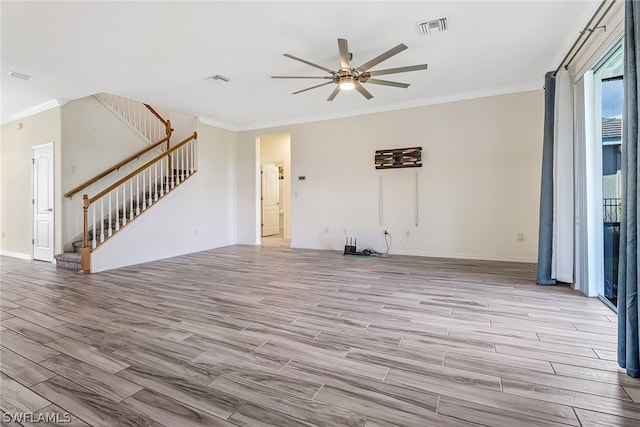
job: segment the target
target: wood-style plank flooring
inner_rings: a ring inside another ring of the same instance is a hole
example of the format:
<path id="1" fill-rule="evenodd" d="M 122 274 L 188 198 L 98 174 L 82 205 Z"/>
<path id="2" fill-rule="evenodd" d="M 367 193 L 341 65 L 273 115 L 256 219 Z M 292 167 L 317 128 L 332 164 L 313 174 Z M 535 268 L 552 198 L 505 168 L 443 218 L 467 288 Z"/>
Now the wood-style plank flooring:
<path id="1" fill-rule="evenodd" d="M 392 256 L 371 258 L 345 257 L 335 252 L 290 249 L 282 243 L 259 246 L 233 246 L 93 275 L 81 275 L 46 264 L 0 257 L 1 279 L 0 312 L 2 425 L 20 425 L 6 421 L 6 413 L 57 414 L 74 426 L 439 426 L 640 426 L 640 381 L 626 376 L 616 363 L 616 315 L 596 299 L 587 298 L 565 286 L 545 287 L 534 285 L 535 266 L 526 264 Z"/>

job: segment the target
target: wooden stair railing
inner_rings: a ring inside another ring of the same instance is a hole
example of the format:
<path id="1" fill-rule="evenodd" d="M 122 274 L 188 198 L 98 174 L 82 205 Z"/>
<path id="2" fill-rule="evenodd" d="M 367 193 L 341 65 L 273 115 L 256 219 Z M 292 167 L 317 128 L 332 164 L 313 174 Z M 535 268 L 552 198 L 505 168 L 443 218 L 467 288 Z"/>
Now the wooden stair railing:
<path id="1" fill-rule="evenodd" d="M 91 252 L 102 244 L 110 237 L 136 218 L 151 206 L 195 173 L 197 168 L 197 131 L 191 136 L 160 154 L 94 196 L 83 194 L 83 245 L 81 253 L 81 272 L 90 273 L 90 260 Z"/>
<path id="2" fill-rule="evenodd" d="M 64 194 L 64 198 L 70 198 L 77 193 L 83 190 L 111 173 L 116 171 L 127 164 L 159 146 L 166 143 L 165 152 L 170 149 L 170 140 L 172 132 L 170 121 L 166 121 L 166 128 L 167 136 L 151 145 L 135 153 L 114 165 L 106 169 L 92 178 L 86 181 Z"/>

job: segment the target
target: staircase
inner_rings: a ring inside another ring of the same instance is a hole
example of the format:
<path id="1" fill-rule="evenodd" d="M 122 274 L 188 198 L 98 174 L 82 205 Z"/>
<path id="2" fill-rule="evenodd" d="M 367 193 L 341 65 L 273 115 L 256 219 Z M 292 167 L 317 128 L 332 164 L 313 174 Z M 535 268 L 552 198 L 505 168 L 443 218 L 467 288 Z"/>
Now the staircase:
<path id="1" fill-rule="evenodd" d="M 172 131 L 170 121 L 162 119 L 149 105 L 141 104 L 155 113 L 166 132 L 166 136 L 155 143 L 102 172 L 64 195 L 68 199 L 90 186 L 105 188 L 94 195 L 83 194 L 81 207 L 83 220 L 82 231 L 78 233 L 83 239 L 71 242 L 72 250 L 55 256 L 57 266 L 89 274 L 91 267 L 90 254 L 100 247 L 116 234 L 123 231 L 126 225 L 146 212 L 154 205 L 193 175 L 196 171 L 197 133 L 171 147 L 170 140 Z M 109 183 L 110 175 L 115 171 L 139 158 L 144 154 L 159 147 L 164 151 L 130 173 L 113 183 Z M 126 121 L 134 121 L 136 117 L 129 117 Z"/>

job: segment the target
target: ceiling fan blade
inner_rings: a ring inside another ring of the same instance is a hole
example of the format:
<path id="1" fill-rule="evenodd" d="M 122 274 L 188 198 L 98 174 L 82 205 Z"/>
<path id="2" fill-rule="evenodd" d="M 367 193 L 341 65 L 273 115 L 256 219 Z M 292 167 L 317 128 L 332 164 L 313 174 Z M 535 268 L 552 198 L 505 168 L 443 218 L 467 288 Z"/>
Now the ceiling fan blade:
<path id="1" fill-rule="evenodd" d="M 278 79 L 333 79 L 333 77 L 331 76 L 271 76 L 271 78 Z"/>
<path id="2" fill-rule="evenodd" d="M 292 94 L 296 94 L 307 91 L 313 89 L 323 86 L 333 83 L 334 82 L 331 81 L 317 85 L 293 92 Z"/>
<path id="3" fill-rule="evenodd" d="M 367 70 L 399 53 L 408 48 L 407 46 L 402 43 L 385 52 L 366 63 L 357 68 L 358 73 L 362 73 Z"/>
<path id="4" fill-rule="evenodd" d="M 339 38 L 338 40 L 338 44 L 341 63 L 341 68 L 344 70 L 350 71 L 351 70 L 349 62 L 349 58 L 348 43 L 346 39 Z"/>
<path id="5" fill-rule="evenodd" d="M 368 91 L 359 83 L 355 83 L 355 89 L 361 94 L 368 100 L 374 97 L 373 96 L 369 91 Z"/>
<path id="6" fill-rule="evenodd" d="M 303 59 L 290 54 L 284 54 L 284 56 L 301 62 L 316 68 L 320 69 L 329 73 L 333 75 L 335 71 L 328 68 L 322 66 Z"/>
<path id="7" fill-rule="evenodd" d="M 340 91 L 340 89 L 339 85 L 336 85 L 336 87 L 332 93 L 330 95 L 327 100 L 328 101 L 330 102 L 331 101 L 335 98 Z"/>
<path id="8" fill-rule="evenodd" d="M 368 83 L 383 85 L 402 88 L 406 88 L 410 86 L 410 84 L 403 83 L 385 80 L 377 79 L 369 79 L 365 82 Z"/>
<path id="9" fill-rule="evenodd" d="M 368 72 L 369 76 L 373 76 L 391 74 L 407 72 L 422 70 L 426 70 L 428 68 L 428 64 L 421 64 L 419 65 L 409 66 L 393 68 L 389 69 L 381 70 L 377 70 Z"/>

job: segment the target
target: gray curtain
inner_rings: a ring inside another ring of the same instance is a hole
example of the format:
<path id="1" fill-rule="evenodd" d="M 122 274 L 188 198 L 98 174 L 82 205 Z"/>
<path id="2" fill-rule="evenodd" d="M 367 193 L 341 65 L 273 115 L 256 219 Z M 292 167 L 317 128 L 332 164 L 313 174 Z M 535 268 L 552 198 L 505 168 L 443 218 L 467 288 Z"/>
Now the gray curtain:
<path id="1" fill-rule="evenodd" d="M 627 374 L 633 377 L 640 377 L 640 366 L 638 284 L 639 261 L 638 256 L 638 220 L 640 187 L 638 187 L 638 180 L 640 161 L 638 154 L 639 137 L 638 130 L 639 113 L 638 108 L 638 79 L 640 68 L 640 59 L 638 50 L 640 46 L 640 0 L 625 1 L 624 76 L 623 140 L 622 147 L 622 210 L 620 240 L 618 293 L 618 364 L 626 370 Z"/>
<path id="2" fill-rule="evenodd" d="M 555 78 L 553 72 L 548 72 L 545 77 L 545 107 L 542 163 L 540 207 L 538 257 L 536 282 L 541 285 L 553 285 L 557 282 L 551 277 L 552 269 L 554 191 L 553 173 L 554 155 L 554 127 L 555 105 Z"/>

